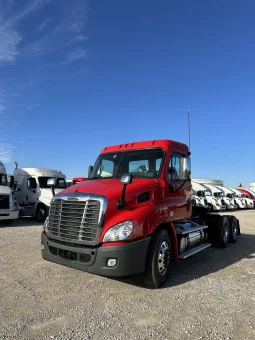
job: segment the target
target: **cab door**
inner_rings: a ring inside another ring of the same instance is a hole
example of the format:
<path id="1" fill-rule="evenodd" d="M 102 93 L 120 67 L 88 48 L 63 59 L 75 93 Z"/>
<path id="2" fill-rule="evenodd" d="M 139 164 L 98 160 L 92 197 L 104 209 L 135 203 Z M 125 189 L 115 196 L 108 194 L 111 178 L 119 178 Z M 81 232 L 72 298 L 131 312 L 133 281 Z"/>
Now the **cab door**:
<path id="1" fill-rule="evenodd" d="M 167 171 L 167 186 L 168 184 L 167 197 L 168 213 L 172 218 L 172 220 L 181 220 L 190 217 L 192 212 L 191 189 L 191 181 L 186 179 L 183 172 L 184 167 L 183 167 L 186 157 L 179 153 L 173 152 L 171 155 Z"/>
<path id="2" fill-rule="evenodd" d="M 28 177 L 27 179 L 27 183 L 26 194 L 25 200 L 27 204 L 34 204 L 36 202 L 37 198 L 37 184 L 36 179 L 32 177 Z"/>

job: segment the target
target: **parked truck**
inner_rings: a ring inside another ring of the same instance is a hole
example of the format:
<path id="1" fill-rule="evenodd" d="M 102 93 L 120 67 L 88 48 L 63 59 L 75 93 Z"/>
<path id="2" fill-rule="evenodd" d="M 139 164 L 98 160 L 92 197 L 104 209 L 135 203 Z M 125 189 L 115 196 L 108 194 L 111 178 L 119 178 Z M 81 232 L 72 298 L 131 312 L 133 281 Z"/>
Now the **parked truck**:
<path id="1" fill-rule="evenodd" d="M 244 201 L 246 206 L 246 208 L 251 209 L 255 208 L 254 207 L 254 203 L 253 200 L 243 193 L 236 189 L 232 188 L 229 189 L 232 190 L 236 195 L 236 197 L 238 197 Z"/>
<path id="2" fill-rule="evenodd" d="M 42 168 L 16 168 L 13 174 L 14 176 L 15 188 L 13 196 L 18 202 L 21 208 L 21 215 L 32 216 L 36 218 L 39 221 L 43 222 L 47 216 L 49 208 L 50 202 L 53 196 L 52 191 L 47 185 L 47 180 L 50 178 L 56 178 L 56 185 L 55 192 L 57 193 L 66 188 L 66 177 L 61 171 L 52 169 Z"/>
<path id="3" fill-rule="evenodd" d="M 219 198 L 223 207 L 228 210 L 232 210 L 237 208 L 237 206 L 235 203 L 233 198 L 229 197 L 227 197 L 224 191 L 221 186 L 213 185 L 209 184 L 205 184 L 212 192 L 213 196 Z"/>
<path id="4" fill-rule="evenodd" d="M 254 193 L 250 190 L 245 187 L 237 187 L 239 188 L 235 188 L 240 192 L 242 193 L 246 196 L 245 197 L 251 198 L 249 199 L 253 200 L 253 208 L 255 208 L 255 193 Z"/>
<path id="5" fill-rule="evenodd" d="M 208 201 L 205 194 L 205 187 L 193 181 L 191 181 L 192 193 L 192 201 L 193 199 L 192 207 L 193 211 L 195 210 L 202 211 L 206 212 L 209 211 Z"/>
<path id="6" fill-rule="evenodd" d="M 2 162 L 0 162 L 0 221 L 2 221 L 6 224 L 11 224 L 14 220 L 18 218 L 19 212 L 19 207 L 17 201 L 12 197 L 12 193 L 11 189 L 8 185 L 9 182 L 9 186 L 11 180 L 8 181 L 6 172 L 6 168 Z"/>
<path id="7" fill-rule="evenodd" d="M 172 140 L 152 140 L 154 141 L 136 142 L 104 147 L 93 166 L 89 167 L 88 179 L 55 195 L 50 204 L 49 215 L 44 224 L 41 240 L 42 258 L 56 263 L 103 276 L 120 277 L 141 273 L 147 286 L 157 288 L 166 282 L 171 266 L 171 261 L 177 262 L 181 259 L 185 259 L 211 246 L 226 247 L 228 242 L 235 243 L 240 232 L 239 220 L 232 216 L 221 216 L 217 213 L 192 216 L 190 151 L 186 145 Z M 54 187 L 57 182 L 54 178 L 48 180 L 48 185 Z M 135 171 L 139 168 L 144 170 Z"/>
<path id="8" fill-rule="evenodd" d="M 198 186 L 202 188 L 203 188 L 205 196 L 207 200 L 208 204 L 208 208 L 210 212 L 215 211 L 221 211 L 226 209 L 226 206 L 222 204 L 221 198 L 216 195 L 215 197 L 214 193 L 208 184 L 202 184 L 202 182 L 200 182 L 198 183 L 193 180 L 192 181 L 192 187 L 196 188 Z M 202 190 L 201 188 L 200 190 Z"/>

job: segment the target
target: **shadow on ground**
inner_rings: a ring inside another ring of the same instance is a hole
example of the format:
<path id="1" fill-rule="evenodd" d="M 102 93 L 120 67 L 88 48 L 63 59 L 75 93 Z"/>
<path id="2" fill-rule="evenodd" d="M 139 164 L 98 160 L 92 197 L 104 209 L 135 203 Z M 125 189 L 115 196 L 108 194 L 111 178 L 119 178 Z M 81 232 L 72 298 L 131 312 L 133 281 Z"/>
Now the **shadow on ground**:
<path id="1" fill-rule="evenodd" d="M 255 235 L 247 234 L 243 234 L 238 237 L 237 243 L 233 244 L 228 244 L 225 249 L 209 248 L 185 260 L 180 260 L 178 264 L 172 263 L 171 265 L 171 269 L 167 283 L 160 289 L 163 289 L 184 284 L 187 282 L 195 280 L 221 270 L 238 262 L 245 259 L 255 259 Z M 140 275 L 127 279 L 120 279 L 119 281 L 129 284 L 146 288 Z M 255 267 L 255 260 L 254 265 Z"/>

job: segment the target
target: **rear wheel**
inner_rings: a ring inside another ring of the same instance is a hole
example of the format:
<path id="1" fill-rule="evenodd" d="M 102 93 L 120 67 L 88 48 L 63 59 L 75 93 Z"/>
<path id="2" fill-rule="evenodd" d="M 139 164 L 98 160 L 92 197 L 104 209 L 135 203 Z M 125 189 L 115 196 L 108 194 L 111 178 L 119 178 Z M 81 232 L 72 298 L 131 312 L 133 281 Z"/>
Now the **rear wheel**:
<path id="1" fill-rule="evenodd" d="M 239 229 L 239 224 L 237 218 L 234 216 L 224 216 L 228 219 L 229 227 L 229 242 L 234 243 L 237 241 L 237 237 Z"/>
<path id="2" fill-rule="evenodd" d="M 228 220 L 226 216 L 221 216 L 221 218 L 219 222 L 218 236 L 217 241 L 217 245 L 221 248 L 225 248 L 227 244 L 229 241 L 229 224 Z"/>
<path id="3" fill-rule="evenodd" d="M 161 286 L 166 282 L 169 272 L 170 268 L 171 254 L 171 241 L 167 231 L 165 230 L 159 229 L 154 232 L 152 236 L 151 243 L 150 243 L 147 255 L 146 264 L 144 275 L 144 281 L 146 285 L 153 288 L 157 288 Z"/>

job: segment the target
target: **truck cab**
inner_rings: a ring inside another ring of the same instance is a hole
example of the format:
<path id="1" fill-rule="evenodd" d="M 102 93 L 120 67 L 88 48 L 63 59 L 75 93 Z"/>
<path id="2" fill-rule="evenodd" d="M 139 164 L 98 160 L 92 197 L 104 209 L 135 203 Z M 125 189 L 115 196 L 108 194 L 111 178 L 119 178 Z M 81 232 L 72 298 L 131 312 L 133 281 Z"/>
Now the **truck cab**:
<path id="1" fill-rule="evenodd" d="M 195 184 L 198 185 L 198 184 L 201 185 L 204 189 L 204 193 L 208 203 L 209 211 L 221 211 L 226 209 L 226 206 L 222 204 L 222 201 L 220 197 L 219 196 L 219 190 L 215 191 L 217 190 L 212 189 L 210 185 L 208 184 L 197 183 Z M 192 183 L 195 183 L 195 182 L 192 181 Z"/>
<path id="2" fill-rule="evenodd" d="M 53 194 L 51 189 L 47 185 L 48 179 L 53 177 L 57 179 L 57 185 L 56 183 L 55 194 L 61 191 L 67 187 L 66 182 L 66 178 L 61 171 L 52 169 L 40 168 L 18 168 L 14 170 L 13 174 L 16 187 L 13 196 L 18 202 L 21 208 L 21 215 L 31 216 L 35 217 L 39 221 L 44 221 L 48 214 L 48 210 Z"/>
<path id="3" fill-rule="evenodd" d="M 235 196 L 243 200 L 246 206 L 246 208 L 251 209 L 255 208 L 254 207 L 254 203 L 252 199 L 248 197 L 249 196 L 245 194 L 236 189 L 232 188 L 229 189 L 231 190 L 237 195 Z"/>
<path id="4" fill-rule="evenodd" d="M 226 247 L 227 243 L 235 242 L 240 231 L 239 221 L 233 216 L 229 217 L 206 213 L 196 217 L 192 217 L 191 164 L 189 148 L 185 144 L 170 140 L 152 140 L 150 141 L 126 143 L 103 148 L 94 165 L 89 167 L 88 179 L 70 187 L 55 195 L 50 204 L 49 215 L 46 219 L 41 237 L 41 247 L 42 257 L 46 260 L 99 275 L 114 277 L 121 277 L 136 274 L 142 274 L 146 285 L 153 288 L 158 288 L 166 282 L 170 269 L 171 260 L 177 262 L 181 259 L 185 259 L 211 246 Z M 48 184 L 54 188 L 58 182 L 53 178 L 48 180 Z"/>
<path id="5" fill-rule="evenodd" d="M 191 183 L 192 189 L 192 194 L 193 204 L 192 202 L 193 211 L 196 210 L 204 209 L 204 211 L 209 211 L 208 203 L 207 199 L 205 195 L 205 188 L 201 185 L 200 184 L 195 182 L 192 179 Z"/>
<path id="6" fill-rule="evenodd" d="M 12 196 L 12 192 L 9 186 L 8 185 L 8 180 L 5 167 L 3 163 L 1 161 L 0 163 L 0 221 L 2 221 L 6 224 L 10 224 L 14 220 L 18 218 L 19 212 L 19 207 L 17 202 Z"/>
<path id="7" fill-rule="evenodd" d="M 246 189 L 248 188 L 243 187 L 239 187 L 235 189 L 242 193 L 246 195 L 244 196 L 247 197 L 253 200 L 253 202 L 254 206 L 253 206 L 255 209 L 255 193 L 254 193 L 250 190 Z"/>

